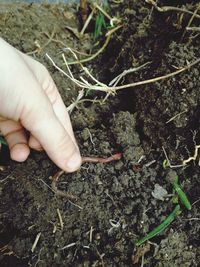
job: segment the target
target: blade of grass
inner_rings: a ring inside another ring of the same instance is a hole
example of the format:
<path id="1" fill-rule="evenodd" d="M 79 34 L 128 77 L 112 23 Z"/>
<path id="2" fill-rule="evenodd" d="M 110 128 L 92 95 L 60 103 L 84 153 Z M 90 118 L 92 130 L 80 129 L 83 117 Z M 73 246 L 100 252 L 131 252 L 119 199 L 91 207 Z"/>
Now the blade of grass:
<path id="1" fill-rule="evenodd" d="M 166 219 L 159 225 L 151 231 L 144 237 L 136 242 L 136 246 L 140 246 L 141 245 L 146 241 L 152 238 L 158 234 L 159 233 L 163 231 L 175 218 L 179 213 L 180 211 L 180 205 L 176 205 L 176 207 L 174 209 Z"/>
<path id="2" fill-rule="evenodd" d="M 177 175 L 174 181 L 173 186 L 174 190 L 175 190 L 184 206 L 189 210 L 191 210 L 191 204 L 183 190 L 181 188 L 179 184 L 178 183 L 178 177 Z"/>
<path id="3" fill-rule="evenodd" d="M 95 27 L 94 35 L 94 39 L 96 40 L 98 39 L 102 32 L 102 28 L 105 27 L 105 23 L 104 16 L 102 13 L 99 13 L 96 18 Z"/>

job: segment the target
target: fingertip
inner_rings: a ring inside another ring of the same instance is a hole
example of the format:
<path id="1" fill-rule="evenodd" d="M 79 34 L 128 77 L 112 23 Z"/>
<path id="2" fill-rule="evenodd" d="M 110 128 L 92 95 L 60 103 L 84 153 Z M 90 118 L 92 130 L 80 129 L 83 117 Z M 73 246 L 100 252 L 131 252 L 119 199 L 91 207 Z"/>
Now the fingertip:
<path id="1" fill-rule="evenodd" d="M 28 157 L 30 153 L 30 151 L 29 147 L 25 144 L 17 144 L 15 145 L 14 145 L 10 151 L 10 155 L 12 160 L 14 160 L 18 162 L 24 162 Z"/>
<path id="2" fill-rule="evenodd" d="M 39 151 L 39 152 L 43 150 L 43 149 L 40 143 L 35 137 L 31 135 L 28 142 L 30 148 L 35 149 L 33 150 Z"/>
<path id="3" fill-rule="evenodd" d="M 77 153 L 76 151 L 73 155 L 72 153 L 72 156 L 67 159 L 66 163 L 63 167 L 63 168 L 66 172 L 70 172 L 70 173 L 75 171 L 79 169 L 82 163 L 82 159 L 80 154 L 78 150 Z"/>

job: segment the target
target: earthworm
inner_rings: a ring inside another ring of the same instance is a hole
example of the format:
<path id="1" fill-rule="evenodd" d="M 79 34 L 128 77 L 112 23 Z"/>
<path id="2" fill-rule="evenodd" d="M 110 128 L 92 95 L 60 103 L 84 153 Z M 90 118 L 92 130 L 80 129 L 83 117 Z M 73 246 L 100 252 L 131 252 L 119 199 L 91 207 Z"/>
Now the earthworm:
<path id="1" fill-rule="evenodd" d="M 77 197 L 71 194 L 64 191 L 58 189 L 57 187 L 57 183 L 59 178 L 65 171 L 64 170 L 60 170 L 57 172 L 51 177 L 49 178 L 52 180 L 51 187 L 55 194 L 59 196 L 64 197 L 70 200 L 77 200 Z M 117 153 L 111 156 L 106 158 L 96 157 L 82 157 L 82 164 L 85 163 L 107 163 L 115 160 L 119 160 L 122 156 L 122 153 Z"/>
<path id="2" fill-rule="evenodd" d="M 106 158 L 96 157 L 82 157 L 82 163 L 87 163 L 85 162 L 92 163 L 107 163 L 115 160 L 119 160 L 122 156 L 122 153 L 118 153 L 116 154 L 115 154 L 111 156 Z"/>

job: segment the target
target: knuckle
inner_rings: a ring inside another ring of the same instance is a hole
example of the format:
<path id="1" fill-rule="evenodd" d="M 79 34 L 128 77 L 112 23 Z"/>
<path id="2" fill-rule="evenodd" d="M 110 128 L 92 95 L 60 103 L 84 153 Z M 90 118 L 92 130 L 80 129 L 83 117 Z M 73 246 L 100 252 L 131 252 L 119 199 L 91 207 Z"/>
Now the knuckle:
<path id="1" fill-rule="evenodd" d="M 72 157 L 72 155 L 73 155 L 77 152 L 77 148 L 76 147 L 73 143 L 69 136 L 65 135 L 60 141 L 58 145 L 58 150 L 63 154 L 64 154 L 63 156 L 68 159 Z"/>
<path id="2" fill-rule="evenodd" d="M 58 95 L 55 84 L 50 76 L 46 78 L 43 84 L 43 88 L 46 94 L 50 100 L 51 103 L 55 103 L 57 99 Z"/>

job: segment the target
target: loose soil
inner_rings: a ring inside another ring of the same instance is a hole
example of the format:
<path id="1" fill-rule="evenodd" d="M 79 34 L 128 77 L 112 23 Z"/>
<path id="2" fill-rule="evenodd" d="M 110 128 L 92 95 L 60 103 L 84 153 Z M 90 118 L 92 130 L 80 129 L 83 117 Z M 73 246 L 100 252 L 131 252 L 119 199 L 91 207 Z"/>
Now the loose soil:
<path id="1" fill-rule="evenodd" d="M 176 169 L 182 188 L 193 205 L 190 212 L 180 203 L 182 212 L 167 229 L 151 239 L 150 247 L 142 259 L 133 264 L 138 250 L 135 246 L 135 242 L 164 220 L 173 209 L 177 200 L 170 183 L 166 178 L 169 170 L 162 167 L 165 157 L 162 147 L 164 147 L 173 165 L 179 164 L 185 159 L 194 154 L 195 146 L 199 144 L 200 112 L 200 92 L 199 65 L 195 65 L 191 69 L 169 79 L 139 87 L 131 88 L 121 91 L 114 96 L 110 96 L 104 103 L 86 102 L 74 109 L 71 115 L 73 128 L 83 156 L 89 155 L 106 157 L 121 151 L 124 155 L 120 160 L 105 164 L 84 164 L 80 170 L 72 174 L 63 174 L 59 181 L 59 188 L 75 194 L 79 199 L 74 203 L 56 195 L 51 190 L 49 177 L 57 171 L 57 167 L 42 153 L 32 152 L 28 160 L 21 164 L 10 161 L 5 147 L 1 152 L 1 165 L 6 165 L 5 170 L 0 172 L 0 266 L 37 266 L 41 267 L 52 266 L 152 266 L 160 267 L 177 266 L 187 267 L 200 265 L 199 240 L 199 175 L 198 156 L 196 161 L 192 161 L 186 166 Z M 124 70 L 150 62 L 145 68 L 126 76 L 122 84 L 148 79 L 170 73 L 200 58 L 200 41 L 198 33 L 184 31 L 192 15 L 175 11 L 160 13 L 142 1 L 126 1 L 118 5 L 110 0 L 111 14 L 120 17 L 124 25 L 117 33 L 113 34 L 108 46 L 100 56 L 86 65 L 95 77 L 104 82 L 108 82 Z M 73 56 L 65 50 L 68 46 L 88 54 L 96 52 L 105 40 L 101 36 L 99 47 L 95 47 L 90 32 L 81 37 L 76 32 L 80 27 L 76 6 L 62 5 L 20 5 L 1 5 L 0 28 L 1 36 L 11 44 L 25 53 L 29 54 L 47 66 L 57 85 L 67 107 L 77 98 L 79 88 L 54 68 L 45 55 L 47 53 L 53 58 L 56 64 L 64 68 L 61 53 L 64 52 L 68 61 L 74 60 Z M 192 11 L 196 10 L 196 1 L 159 1 L 160 6 L 172 4 Z M 88 92 L 87 99 L 101 99 L 105 96 L 101 93 Z M 161 187 L 167 191 L 167 195 L 158 197 L 155 189 Z M 82 76 L 79 66 L 75 65 L 72 70 L 76 77 Z M 199 26 L 200 19 L 194 19 L 191 26 Z M 38 233 L 40 237 L 34 250 L 33 245 Z M 62 218 L 63 225 L 59 218 L 59 212 Z"/>

